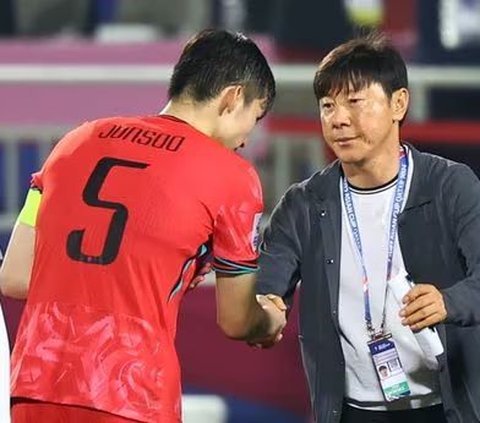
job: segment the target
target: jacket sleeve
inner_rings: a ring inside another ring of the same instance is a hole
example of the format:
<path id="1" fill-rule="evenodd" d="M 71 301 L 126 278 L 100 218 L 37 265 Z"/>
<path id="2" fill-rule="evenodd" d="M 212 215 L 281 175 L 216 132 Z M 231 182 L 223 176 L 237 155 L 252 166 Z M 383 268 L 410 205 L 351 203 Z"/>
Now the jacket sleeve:
<path id="1" fill-rule="evenodd" d="M 466 278 L 443 290 L 442 291 L 447 312 L 447 318 L 446 323 L 451 323 L 462 326 L 468 326 L 480 324 L 480 182 L 477 177 L 467 165 L 456 165 L 451 167 L 451 173 L 446 180 L 443 194 L 446 198 L 447 214 L 453 221 L 454 235 L 457 245 L 457 250 L 463 259 L 466 270 Z"/>
<path id="2" fill-rule="evenodd" d="M 299 186 L 294 185 L 285 194 L 275 208 L 265 229 L 260 249 L 259 270 L 257 282 L 257 292 L 261 294 L 274 294 L 280 296 L 291 306 L 296 285 L 300 278 L 300 269 L 301 247 L 299 228 L 300 222 L 306 221 L 300 217 L 305 206 L 300 194 Z"/>

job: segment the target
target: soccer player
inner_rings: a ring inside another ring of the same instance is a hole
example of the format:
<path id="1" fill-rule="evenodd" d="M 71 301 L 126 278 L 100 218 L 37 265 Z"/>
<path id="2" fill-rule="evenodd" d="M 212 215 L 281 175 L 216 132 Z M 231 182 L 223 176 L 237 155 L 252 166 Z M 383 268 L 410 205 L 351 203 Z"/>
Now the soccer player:
<path id="1" fill-rule="evenodd" d="M 253 42 L 241 34 L 206 30 L 187 43 L 175 68 L 169 86 L 169 103 L 158 116 L 107 118 L 85 123 L 65 136 L 55 148 L 33 180 L 25 205 L 16 223 L 0 276 L 2 291 L 9 296 L 27 299 L 12 358 L 12 377 L 13 417 L 15 422 L 125 422 L 130 421 L 176 423 L 181 421 L 180 371 L 174 344 L 179 304 L 199 266 L 199 258 L 211 247 L 217 283 L 217 321 L 228 337 L 243 339 L 262 338 L 279 339 L 285 322 L 285 311 L 267 298 L 256 301 L 254 273 L 257 269 L 257 225 L 263 207 L 260 183 L 254 168 L 234 151 L 245 144 L 248 134 L 271 107 L 275 94 L 274 78 L 264 56 Z"/>

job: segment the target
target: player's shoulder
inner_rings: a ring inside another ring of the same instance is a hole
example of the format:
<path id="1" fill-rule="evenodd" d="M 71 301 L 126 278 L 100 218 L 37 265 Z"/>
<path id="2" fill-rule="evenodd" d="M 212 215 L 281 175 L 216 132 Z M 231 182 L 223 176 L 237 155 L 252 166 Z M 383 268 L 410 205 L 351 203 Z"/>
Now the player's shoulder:
<path id="1" fill-rule="evenodd" d="M 82 136 L 89 135 L 96 130 L 100 129 L 113 124 L 119 124 L 126 121 L 127 118 L 119 117 L 106 117 L 85 121 L 73 128 L 64 135 L 67 137 Z"/>
<path id="2" fill-rule="evenodd" d="M 152 119 L 154 117 L 144 116 L 112 116 L 108 117 L 104 117 L 85 122 L 75 128 L 66 135 L 69 137 L 74 137 L 86 139 L 92 141 L 98 137 L 103 138 L 118 138 L 127 136 L 136 130 L 152 130 L 155 132 L 163 132 L 163 126 L 155 123 Z"/>
<path id="3" fill-rule="evenodd" d="M 115 116 L 103 117 L 87 121 L 76 127 L 74 131 L 81 129 L 102 130 L 108 127 L 116 126 L 117 127 L 150 127 L 150 129 L 175 130 L 181 131 L 183 130 L 187 132 L 190 131 L 188 125 L 182 125 L 181 121 L 171 119 L 163 118 L 159 115 L 141 115 L 125 116 L 119 115 Z"/>
<path id="4" fill-rule="evenodd" d="M 86 121 L 72 128 L 64 134 L 54 148 L 50 156 L 50 161 L 57 157 L 69 152 L 81 146 L 87 145 L 95 140 L 100 134 L 108 132 L 112 128 L 118 127 L 122 122 L 126 122 L 130 118 L 116 117 L 106 117 L 108 118 L 103 118 Z"/>
<path id="5" fill-rule="evenodd" d="M 219 162 L 220 168 L 225 169 L 223 170 L 235 176 L 233 177 L 243 180 L 247 179 L 251 181 L 256 183 L 259 179 L 258 174 L 254 166 L 251 162 L 240 155 L 236 152 L 223 147 L 220 148 L 223 150 L 222 160 Z"/>
<path id="6" fill-rule="evenodd" d="M 243 172 L 255 172 L 255 169 L 252 163 L 248 160 L 235 151 L 230 150 L 225 148 L 225 149 L 227 153 L 230 158 L 230 163 Z"/>
<path id="7" fill-rule="evenodd" d="M 136 126 L 141 125 L 148 124 L 147 117 L 141 116 L 112 116 L 108 117 L 99 118 L 85 123 L 94 129 L 99 129 L 114 125 L 121 126 Z"/>

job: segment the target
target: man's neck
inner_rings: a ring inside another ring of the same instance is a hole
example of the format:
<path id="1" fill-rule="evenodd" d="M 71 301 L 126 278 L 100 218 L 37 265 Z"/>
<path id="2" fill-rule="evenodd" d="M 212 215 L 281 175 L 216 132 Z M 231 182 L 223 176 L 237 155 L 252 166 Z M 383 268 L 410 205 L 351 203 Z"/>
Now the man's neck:
<path id="1" fill-rule="evenodd" d="M 342 169 L 349 183 L 354 186 L 360 188 L 374 188 L 385 184 L 395 178 L 399 171 L 399 146 L 394 147 L 368 160 L 366 160 L 360 163 L 342 163 Z"/>
<path id="2" fill-rule="evenodd" d="M 160 115 L 169 115 L 184 121 L 197 130 L 210 137 L 212 137 L 214 130 L 212 123 L 212 108 L 207 106 L 202 107 L 192 102 L 180 101 L 174 102 L 170 101 L 160 113 Z"/>

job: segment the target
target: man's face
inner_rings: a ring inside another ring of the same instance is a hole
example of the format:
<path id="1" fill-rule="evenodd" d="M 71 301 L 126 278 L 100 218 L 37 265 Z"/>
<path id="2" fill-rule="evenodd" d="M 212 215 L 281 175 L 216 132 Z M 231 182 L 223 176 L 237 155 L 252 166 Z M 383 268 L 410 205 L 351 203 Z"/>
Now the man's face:
<path id="1" fill-rule="evenodd" d="M 383 367 L 381 367 L 380 370 L 380 374 L 382 378 L 384 378 L 388 377 L 388 372 L 387 368 Z"/>
<path id="2" fill-rule="evenodd" d="M 401 90 L 394 92 L 390 100 L 379 83 L 373 83 L 357 92 L 352 90 L 348 92 L 342 91 L 333 97 L 328 96 L 321 98 L 319 102 L 319 107 L 324 139 L 341 161 L 348 164 L 360 164 L 366 160 L 370 159 L 386 145 L 391 142 L 398 142 L 398 135 L 395 131 L 395 120 L 399 120 L 394 104 Z"/>
<path id="3" fill-rule="evenodd" d="M 221 127 L 217 136 L 227 148 L 235 150 L 246 145 L 248 141 L 248 138 L 258 120 L 263 116 L 265 101 L 257 98 L 246 105 L 242 96 L 231 113 L 224 117 Z"/>

